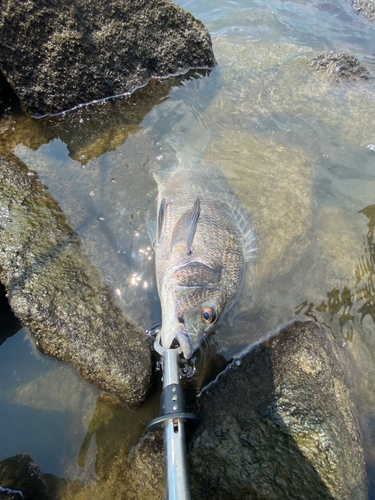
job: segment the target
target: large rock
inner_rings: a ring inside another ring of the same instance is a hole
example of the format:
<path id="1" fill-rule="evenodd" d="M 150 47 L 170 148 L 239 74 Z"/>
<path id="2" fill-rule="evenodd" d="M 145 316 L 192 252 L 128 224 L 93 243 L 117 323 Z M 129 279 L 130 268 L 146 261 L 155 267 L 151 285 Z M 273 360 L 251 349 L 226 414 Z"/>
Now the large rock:
<path id="1" fill-rule="evenodd" d="M 158 77 L 183 72 L 190 68 L 212 67 L 215 63 L 209 34 L 201 22 L 168 0 L 90 0 L 33 0 L 26 2 L 22 0 L 9 0 L 1 4 L 2 20 L 0 24 L 0 65 L 5 76 L 27 110 L 34 114 L 56 113 L 90 101 L 125 93 L 145 84 L 152 77 Z"/>
<path id="2" fill-rule="evenodd" d="M 41 351 L 60 360 L 72 362 L 79 370 L 84 378 L 131 405 L 137 404 L 143 400 L 147 391 L 151 374 L 151 358 L 149 341 L 144 331 L 127 318 L 118 306 L 111 291 L 103 282 L 101 275 L 86 254 L 77 236 L 69 226 L 58 205 L 38 179 L 36 173 L 27 169 L 22 163 L 10 158 L 0 158 L 0 280 L 6 288 L 10 306 L 23 325 L 28 327 Z"/>
<path id="3" fill-rule="evenodd" d="M 236 361 L 209 387 L 204 391 L 199 401 L 199 410 L 202 420 L 190 444 L 190 480 L 193 498 L 239 499 L 248 498 L 271 499 L 367 499 L 366 472 L 354 408 L 349 396 L 345 372 L 335 343 L 330 332 L 312 323 L 295 323 L 268 341 L 256 347 L 241 360 Z"/>

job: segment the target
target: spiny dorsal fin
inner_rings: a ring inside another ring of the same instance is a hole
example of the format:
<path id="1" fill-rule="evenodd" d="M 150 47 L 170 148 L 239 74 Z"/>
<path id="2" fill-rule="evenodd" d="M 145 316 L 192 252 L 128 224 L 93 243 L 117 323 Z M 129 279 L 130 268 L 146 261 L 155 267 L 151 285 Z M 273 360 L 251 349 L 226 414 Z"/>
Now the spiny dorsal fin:
<path id="1" fill-rule="evenodd" d="M 199 198 L 197 198 L 192 208 L 183 214 L 180 218 L 176 224 L 173 234 L 171 246 L 172 246 L 172 250 L 179 244 L 186 245 L 186 249 L 188 254 L 190 254 L 195 234 L 200 213 L 200 202 Z"/>
<path id="2" fill-rule="evenodd" d="M 232 192 L 232 189 L 226 178 L 220 169 L 215 165 L 211 163 L 207 163 L 209 164 L 205 165 L 205 169 L 206 175 L 207 173 L 212 180 L 213 178 L 215 182 L 222 191 L 228 192 Z"/>
<path id="3" fill-rule="evenodd" d="M 232 192 L 223 193 L 221 200 L 229 206 L 236 220 L 244 241 L 245 259 L 249 260 L 255 257 L 258 249 L 256 243 L 256 234 L 254 225 L 253 225 L 251 217 L 237 196 Z"/>
<path id="4" fill-rule="evenodd" d="M 221 201 L 230 207 L 231 212 L 232 212 L 240 230 L 243 238 L 245 259 L 248 260 L 255 257 L 257 252 L 256 239 L 256 234 L 254 226 L 252 222 L 251 217 L 247 211 L 243 206 L 239 198 L 234 193 L 229 183 L 221 171 L 214 164 L 209 164 L 206 168 L 206 170 L 215 183 L 215 189 Z"/>
<path id="5" fill-rule="evenodd" d="M 158 212 L 158 216 L 157 235 L 157 240 L 159 244 L 160 242 L 161 234 L 164 216 L 165 210 L 165 199 L 163 198 L 160 204 Z"/>

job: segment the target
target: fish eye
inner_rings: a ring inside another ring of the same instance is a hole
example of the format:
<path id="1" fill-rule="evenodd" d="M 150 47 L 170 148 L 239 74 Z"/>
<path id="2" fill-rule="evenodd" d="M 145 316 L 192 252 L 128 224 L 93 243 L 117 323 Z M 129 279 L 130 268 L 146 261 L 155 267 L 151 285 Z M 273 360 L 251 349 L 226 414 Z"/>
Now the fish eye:
<path id="1" fill-rule="evenodd" d="M 212 323 L 216 318 L 216 314 L 215 310 L 211 307 L 204 307 L 202 310 L 201 315 L 202 321 L 206 323 Z"/>

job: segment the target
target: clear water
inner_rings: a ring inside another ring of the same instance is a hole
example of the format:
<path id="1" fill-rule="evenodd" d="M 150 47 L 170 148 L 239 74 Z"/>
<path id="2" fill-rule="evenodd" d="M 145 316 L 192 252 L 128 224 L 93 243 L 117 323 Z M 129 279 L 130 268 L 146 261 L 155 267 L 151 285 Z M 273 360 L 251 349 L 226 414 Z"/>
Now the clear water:
<path id="1" fill-rule="evenodd" d="M 0 146 L 15 153 L 40 176 L 80 234 L 90 255 L 102 272 L 125 310 L 147 330 L 158 324 L 160 317 L 153 267 L 153 255 L 147 235 L 147 220 L 155 216 L 156 187 L 151 173 L 176 162 L 176 152 L 188 148 L 205 162 L 216 162 L 254 219 L 259 237 L 259 254 L 255 267 L 255 278 L 249 279 L 230 323 L 226 320 L 215 335 L 219 352 L 228 358 L 254 340 L 295 317 L 313 316 L 328 325 L 348 356 L 370 478 L 370 493 L 374 498 L 375 372 L 374 354 L 375 330 L 375 252 L 373 244 L 375 211 L 375 80 L 340 81 L 311 67 L 311 59 L 325 50 L 355 54 L 375 78 L 375 24 L 356 14 L 346 1 L 212 1 L 182 0 L 177 3 L 201 19 L 210 31 L 218 65 L 207 77 L 198 76 L 180 81 L 155 81 L 131 97 L 84 106 L 63 115 L 36 120 L 22 116 L 7 117 L 1 125 Z M 5 374 L 1 381 L 1 396 L 6 403 L 0 410 L 2 429 L 0 458 L 22 451 L 31 454 L 46 472 L 87 479 L 88 470 L 77 467 L 77 456 L 97 404 L 98 392 L 80 379 L 74 378 L 84 396 L 70 405 L 57 402 L 62 394 L 68 394 L 75 372 L 69 367 L 30 353 L 30 344 L 23 341 L 23 331 L 0 346 L 0 365 Z M 60 387 L 58 397 L 37 385 L 40 378 L 53 381 L 48 387 Z M 32 441 L 25 434 L 26 421 L 47 433 L 36 432 Z M 106 418 L 107 437 L 118 430 L 115 417 Z M 143 430 L 135 425 L 127 442 L 135 443 Z M 156 410 L 152 403 L 143 410 L 144 420 Z M 120 413 L 123 421 L 134 419 L 129 412 Z M 95 447 L 91 444 L 91 453 L 95 458 Z"/>

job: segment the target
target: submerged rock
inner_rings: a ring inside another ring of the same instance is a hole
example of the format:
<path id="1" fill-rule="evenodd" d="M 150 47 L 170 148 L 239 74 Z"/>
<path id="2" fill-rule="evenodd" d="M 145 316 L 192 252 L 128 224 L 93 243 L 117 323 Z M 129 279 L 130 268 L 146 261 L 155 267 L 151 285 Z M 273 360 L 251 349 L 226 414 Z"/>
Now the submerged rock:
<path id="1" fill-rule="evenodd" d="M 190 14 L 168 0 L 127 0 L 93 1 L 77 0 L 73 1 L 35 0 L 25 2 L 21 0 L 10 0 L 1 6 L 2 20 L 0 24 L 0 63 L 3 73 L 19 98 L 23 107 L 33 114 L 57 113 L 83 103 L 129 92 L 146 83 L 152 77 L 160 77 L 183 72 L 191 68 L 212 67 L 215 63 L 210 36 L 202 23 Z"/>
<path id="2" fill-rule="evenodd" d="M 154 399 L 152 403 L 153 410 L 150 416 L 149 401 L 136 412 L 127 412 L 123 408 L 117 407 L 107 399 L 100 398 L 91 420 L 77 460 L 80 471 L 78 471 L 80 482 L 65 480 L 55 485 L 57 490 L 54 498 L 64 500 L 74 500 L 83 499 L 100 500 L 104 498 L 117 498 L 123 500 L 155 500 L 164 498 L 163 438 L 161 433 L 156 433 L 137 443 L 134 439 L 134 434 L 129 430 L 137 427 L 136 435 L 142 436 L 147 422 L 151 419 L 157 409 L 159 401 Z M 94 448 L 97 454 L 90 457 L 90 452 Z M 74 473 L 69 473 L 68 477 L 75 477 Z"/>
<path id="3" fill-rule="evenodd" d="M 151 357 L 148 336 L 120 310 L 109 288 L 105 285 L 99 272 L 87 256 L 78 237 L 70 227 L 59 206 L 39 180 L 35 172 L 29 171 L 22 163 L 10 158 L 0 158 L 0 280 L 6 288 L 10 306 L 23 325 L 29 329 L 39 349 L 44 353 L 63 361 L 69 361 L 77 367 L 84 378 L 131 405 L 137 404 L 143 400 L 147 391 L 151 374 Z"/>
<path id="4" fill-rule="evenodd" d="M 370 79 L 372 78 L 369 72 L 359 61 L 355 56 L 345 53 L 336 53 L 332 51 L 330 52 L 325 52 L 320 55 L 315 57 L 312 61 L 312 66 L 319 70 L 322 70 L 338 78 L 357 79 Z"/>
<path id="5" fill-rule="evenodd" d="M 30 500 L 51 500 L 45 479 L 39 467 L 32 460 L 29 455 L 16 455 L 0 461 L 0 499 L 17 500 L 25 499 Z"/>
<path id="6" fill-rule="evenodd" d="M 372 21 L 375 20 L 375 8 L 373 0 L 367 1 L 369 0 L 349 0 L 349 2 L 357 12 L 362 14 L 370 20 Z"/>
<path id="7" fill-rule="evenodd" d="M 211 385 L 205 390 L 199 400 L 199 411 L 202 421 L 192 438 L 189 450 L 192 498 L 241 499 L 245 498 L 290 499 L 367 499 L 366 472 L 357 423 L 336 345 L 330 333 L 316 324 L 300 322 L 286 328 L 273 338 L 256 347 L 242 359 L 236 361 Z"/>

